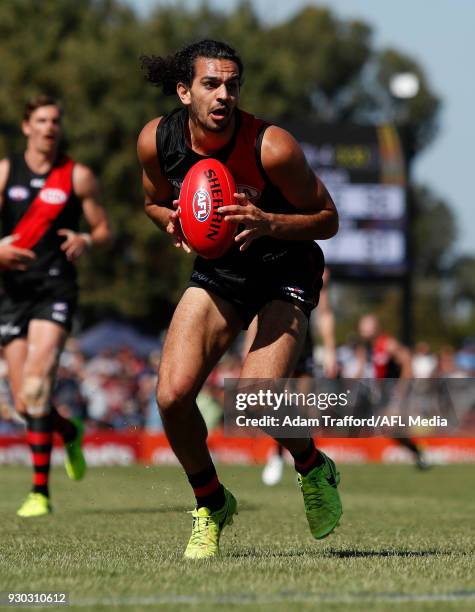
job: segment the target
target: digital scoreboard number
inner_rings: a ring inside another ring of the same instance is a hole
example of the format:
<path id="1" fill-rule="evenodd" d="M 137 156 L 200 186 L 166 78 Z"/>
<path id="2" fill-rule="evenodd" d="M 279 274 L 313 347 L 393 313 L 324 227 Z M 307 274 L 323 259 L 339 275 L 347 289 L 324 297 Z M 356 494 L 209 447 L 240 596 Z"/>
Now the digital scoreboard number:
<path id="1" fill-rule="evenodd" d="M 406 165 L 400 138 L 395 128 L 391 126 L 369 127 L 361 126 L 292 124 L 287 126 L 299 140 L 311 167 L 323 181 L 331 194 L 337 206 L 340 218 L 340 228 L 337 236 L 327 241 L 319 242 L 326 259 L 336 275 L 342 278 L 380 278 L 385 277 L 400 278 L 407 273 L 407 208 Z"/>

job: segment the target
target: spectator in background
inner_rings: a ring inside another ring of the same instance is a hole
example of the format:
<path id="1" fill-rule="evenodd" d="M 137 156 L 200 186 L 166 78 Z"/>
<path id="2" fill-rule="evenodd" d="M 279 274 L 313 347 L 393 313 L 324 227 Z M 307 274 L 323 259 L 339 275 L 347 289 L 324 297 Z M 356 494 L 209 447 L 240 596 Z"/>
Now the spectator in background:
<path id="1" fill-rule="evenodd" d="M 97 427 L 108 427 L 106 420 L 108 410 L 107 397 L 103 387 L 106 376 L 100 373 L 94 375 L 89 373 L 87 369 L 84 370 L 82 379 L 81 388 L 81 393 L 87 402 L 87 412 L 89 421 L 94 423 Z"/>
<path id="2" fill-rule="evenodd" d="M 431 352 L 429 344 L 426 342 L 418 342 L 415 347 L 412 359 L 412 366 L 413 376 L 416 378 L 430 378 L 435 375 L 437 363 L 437 359 Z"/>
<path id="3" fill-rule="evenodd" d="M 467 376 L 467 374 L 457 363 L 455 350 L 451 345 L 446 345 L 438 351 L 437 357 L 436 376 L 442 378 L 459 378 Z"/>
<path id="4" fill-rule="evenodd" d="M 471 377 L 475 377 L 475 337 L 470 337 L 465 340 L 461 349 L 456 356 L 456 364 L 467 376 Z"/>

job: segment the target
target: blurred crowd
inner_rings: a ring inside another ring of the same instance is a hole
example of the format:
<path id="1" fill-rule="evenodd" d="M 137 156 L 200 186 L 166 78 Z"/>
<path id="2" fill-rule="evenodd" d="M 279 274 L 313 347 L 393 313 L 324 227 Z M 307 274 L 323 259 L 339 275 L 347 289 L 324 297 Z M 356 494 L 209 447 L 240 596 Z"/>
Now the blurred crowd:
<path id="1" fill-rule="evenodd" d="M 153 352 L 147 358 L 139 357 L 132 347 L 125 347 L 115 352 L 107 350 L 88 358 L 80 351 L 77 341 L 72 337 L 67 343 L 60 360 L 54 398 L 55 407 L 65 416 L 78 416 L 84 419 L 89 430 L 100 429 L 126 430 L 146 428 L 151 431 L 162 431 L 162 426 L 155 400 L 155 388 L 157 377 L 157 368 L 160 356 L 159 351 Z M 475 376 L 475 339 L 469 339 L 458 350 L 448 345 L 435 352 L 426 342 L 419 342 L 412 352 L 413 378 L 454 378 Z M 198 398 L 198 404 L 210 431 L 221 423 L 225 378 L 238 378 L 240 369 L 240 342 L 233 349 L 224 356 L 213 371 Z M 13 409 L 7 378 L 7 366 L 0 353 L 0 433 L 21 431 L 23 424 Z M 338 375 L 344 378 L 354 378 L 356 372 L 360 372 L 360 343 L 350 341 L 336 349 Z M 317 377 L 322 371 L 325 357 L 322 346 L 316 346 L 314 353 Z"/>

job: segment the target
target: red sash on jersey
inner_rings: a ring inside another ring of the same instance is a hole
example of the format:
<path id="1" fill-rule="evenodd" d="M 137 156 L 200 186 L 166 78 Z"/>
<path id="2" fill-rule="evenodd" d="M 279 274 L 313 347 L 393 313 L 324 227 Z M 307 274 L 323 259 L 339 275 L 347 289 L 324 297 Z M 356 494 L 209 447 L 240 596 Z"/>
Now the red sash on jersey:
<path id="1" fill-rule="evenodd" d="M 17 247 L 29 249 L 33 248 L 45 234 L 66 205 L 72 192 L 72 171 L 75 163 L 65 155 L 53 168 L 40 191 L 11 233 L 18 236 L 13 243 Z"/>
<path id="2" fill-rule="evenodd" d="M 382 334 L 375 339 L 373 346 L 373 362 L 375 379 L 387 378 L 388 367 L 390 356 L 388 349 L 389 336 Z"/>
<path id="3" fill-rule="evenodd" d="M 263 121 L 243 111 L 240 111 L 241 121 L 241 125 L 235 141 L 234 147 L 226 161 L 226 165 L 235 179 L 237 190 L 245 193 L 254 204 L 258 203 L 260 197 L 265 186 L 265 181 L 257 163 L 255 151 L 256 143 L 257 139 L 262 128 L 267 124 Z"/>

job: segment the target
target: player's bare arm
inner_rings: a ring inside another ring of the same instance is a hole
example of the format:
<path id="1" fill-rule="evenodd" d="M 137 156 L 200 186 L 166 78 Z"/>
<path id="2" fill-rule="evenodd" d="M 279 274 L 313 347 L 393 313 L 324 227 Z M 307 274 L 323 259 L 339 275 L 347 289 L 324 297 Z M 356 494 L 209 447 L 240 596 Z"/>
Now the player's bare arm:
<path id="1" fill-rule="evenodd" d="M 4 192 L 7 184 L 8 176 L 10 168 L 10 164 L 8 158 L 3 158 L 5 159 L 0 160 L 0 210 L 2 206 L 4 198 Z"/>
<path id="2" fill-rule="evenodd" d="M 0 242 L 0 269 L 7 270 L 16 270 L 21 271 L 26 270 L 29 264 L 35 260 L 36 256 L 31 250 L 17 247 L 12 244 L 16 236 L 5 236 Z M 3 205 L 4 197 L 4 193 L 7 183 L 10 166 L 9 160 L 5 158 L 0 161 L 0 210 Z"/>
<path id="3" fill-rule="evenodd" d="M 172 188 L 168 180 L 163 176 L 158 159 L 156 143 L 156 130 L 161 118 L 159 117 L 146 124 L 139 136 L 137 146 L 137 154 L 143 169 L 142 179 L 145 198 L 144 207 L 147 215 L 159 228 L 172 236 L 176 247 L 184 249 L 187 253 L 191 253 L 191 249 L 187 245 L 182 234 L 178 219 L 177 205 L 176 201 L 172 201 Z"/>
<path id="4" fill-rule="evenodd" d="M 262 144 L 261 160 L 264 170 L 272 183 L 277 187 L 288 201 L 299 210 L 301 214 L 277 214 L 263 211 L 251 203 L 244 194 L 235 194 L 241 206 L 245 205 L 245 212 L 238 206 L 223 207 L 220 211 L 233 214 L 226 217 L 226 221 L 245 224 L 246 229 L 236 236 L 236 241 L 242 242 L 241 250 L 245 250 L 254 239 L 264 235 L 286 240 L 304 240 L 329 239 L 338 232 L 338 215 L 332 199 L 325 187 L 308 165 L 301 147 L 288 132 L 276 126 L 270 126 L 265 133 Z"/>
<path id="5" fill-rule="evenodd" d="M 89 233 L 80 233 L 64 228 L 58 230 L 58 234 L 66 238 L 60 247 L 65 253 L 68 260 L 75 261 L 86 251 L 88 247 L 105 245 L 109 242 L 111 235 L 108 218 L 105 210 L 100 201 L 99 187 L 98 182 L 93 172 L 87 167 L 81 164 L 76 164 L 73 173 L 73 187 L 77 196 L 81 201 L 84 217 L 89 227 Z"/>

